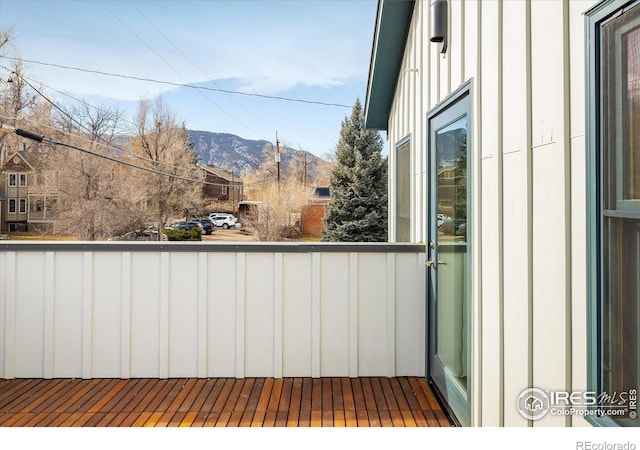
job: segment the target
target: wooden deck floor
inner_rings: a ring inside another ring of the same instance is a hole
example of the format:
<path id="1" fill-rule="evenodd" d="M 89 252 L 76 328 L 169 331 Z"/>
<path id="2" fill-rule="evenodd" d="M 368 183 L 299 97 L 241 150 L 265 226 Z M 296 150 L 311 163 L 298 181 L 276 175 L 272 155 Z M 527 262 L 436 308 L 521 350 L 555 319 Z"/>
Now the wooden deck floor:
<path id="1" fill-rule="evenodd" d="M 0 380 L 0 427 L 165 427 L 345 427 L 428 427 L 451 426 L 425 380 L 413 377 L 373 378 L 286 378 L 282 379 L 264 378 L 233 379 L 229 378 L 203 379 L 95 379 L 91 380 L 57 379 L 52 380 L 32 379 Z"/>

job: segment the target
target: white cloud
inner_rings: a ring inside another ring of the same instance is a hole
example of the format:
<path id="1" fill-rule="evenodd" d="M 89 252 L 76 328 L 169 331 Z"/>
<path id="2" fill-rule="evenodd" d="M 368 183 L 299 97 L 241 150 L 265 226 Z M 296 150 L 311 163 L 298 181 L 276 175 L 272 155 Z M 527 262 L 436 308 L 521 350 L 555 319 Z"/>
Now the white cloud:
<path id="1" fill-rule="evenodd" d="M 302 14 L 289 2 L 284 2 L 283 11 L 296 10 L 294 16 L 281 15 L 281 22 L 273 24 L 272 17 L 256 17 L 240 8 L 231 9 L 228 2 L 183 2 L 182 16 L 168 17 L 159 15 L 160 7 L 153 9 L 143 3 L 138 6 L 153 23 L 153 27 L 134 10 L 119 9 L 111 3 L 108 9 L 116 15 L 105 13 L 90 37 L 86 36 L 88 12 L 101 11 L 95 7 L 86 9 L 66 3 L 67 14 L 77 14 L 72 23 L 82 23 L 76 31 L 68 23 L 61 34 L 55 23 L 43 23 L 33 35 L 26 31 L 20 34 L 16 43 L 22 55 L 29 59 L 182 84 L 233 78 L 243 80 L 242 89 L 252 93 L 269 94 L 282 93 L 298 85 L 330 87 L 351 79 L 366 79 L 370 46 L 356 26 L 346 27 L 347 19 L 339 13 L 316 19 Z M 170 86 L 122 79 L 33 65 L 33 69 L 44 81 L 57 89 L 84 95 L 98 95 L 124 100 L 137 100 L 141 95 L 154 96 L 174 88 Z M 326 2 L 328 8 L 340 10 L 341 3 Z M 217 14 L 203 8 L 213 8 L 224 3 Z M 368 37 L 372 24 L 365 21 L 364 28 Z M 311 2 L 314 11 L 320 10 L 318 2 Z M 213 17 L 208 23 L 203 22 L 203 17 Z M 331 22 L 326 17 L 336 17 Z"/>

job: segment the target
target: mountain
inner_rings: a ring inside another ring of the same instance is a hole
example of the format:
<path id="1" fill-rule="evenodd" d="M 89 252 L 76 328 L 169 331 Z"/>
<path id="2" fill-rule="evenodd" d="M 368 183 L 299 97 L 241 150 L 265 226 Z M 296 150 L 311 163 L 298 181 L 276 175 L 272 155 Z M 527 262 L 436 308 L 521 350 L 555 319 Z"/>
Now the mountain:
<path id="1" fill-rule="evenodd" d="M 263 149 L 268 148 L 272 154 L 276 146 L 267 140 L 248 140 L 232 134 L 195 130 L 187 130 L 193 145 L 193 149 L 202 164 L 209 165 L 231 171 L 237 176 L 242 176 L 245 171 L 258 168 L 264 161 Z M 317 177 L 317 168 L 324 166 L 329 163 L 306 151 L 296 150 L 286 147 L 281 147 L 281 171 L 286 171 L 291 161 L 298 152 L 306 153 L 306 159 L 309 179 Z M 270 161 L 274 161 L 273 156 Z"/>

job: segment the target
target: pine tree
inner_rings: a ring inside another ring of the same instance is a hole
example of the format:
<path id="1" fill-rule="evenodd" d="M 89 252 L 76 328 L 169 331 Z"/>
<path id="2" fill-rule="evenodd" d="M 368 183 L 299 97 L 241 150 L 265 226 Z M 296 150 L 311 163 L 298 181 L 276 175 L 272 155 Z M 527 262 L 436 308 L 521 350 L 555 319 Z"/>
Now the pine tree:
<path id="1" fill-rule="evenodd" d="M 327 206 L 324 219 L 326 228 L 323 233 L 322 241 L 347 242 L 387 242 L 387 163 L 381 154 L 383 145 L 381 137 L 377 131 L 366 130 L 363 125 L 364 114 L 360 101 L 356 100 L 350 117 L 346 117 L 342 123 L 339 141 L 337 145 L 335 165 L 331 175 L 331 200 Z"/>

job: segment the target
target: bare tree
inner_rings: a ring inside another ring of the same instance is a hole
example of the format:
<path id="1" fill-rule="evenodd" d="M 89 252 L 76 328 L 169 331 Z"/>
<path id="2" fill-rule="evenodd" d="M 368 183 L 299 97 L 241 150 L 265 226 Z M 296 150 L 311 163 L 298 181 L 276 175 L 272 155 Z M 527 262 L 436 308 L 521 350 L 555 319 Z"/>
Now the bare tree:
<path id="1" fill-rule="evenodd" d="M 198 176 L 197 162 L 185 126 L 177 124 L 175 117 L 165 106 L 160 98 L 153 103 L 141 100 L 135 124 L 135 136 L 131 138 L 131 147 L 137 158 L 136 163 L 151 169 L 157 173 L 138 172 L 135 177 L 135 185 L 142 195 L 148 218 L 154 222 L 160 230 L 172 219 L 194 215 L 200 211 L 201 186 L 185 179 L 197 180 Z"/>
<path id="2" fill-rule="evenodd" d="M 79 238 L 93 240 L 107 238 L 136 226 L 142 222 L 142 215 L 138 213 L 129 195 L 128 182 L 131 178 L 130 169 L 122 167 L 111 161 L 67 147 L 57 146 L 50 157 L 50 167 L 55 167 L 55 175 L 49 178 L 49 183 L 55 183 L 54 190 L 58 192 L 58 210 L 61 229 Z M 119 110 L 102 107 L 98 108 L 82 103 L 57 114 L 55 121 L 62 141 L 97 154 L 112 157 L 119 156 L 120 151 L 116 147 L 117 132 L 123 115 Z"/>
<path id="3" fill-rule="evenodd" d="M 275 151 L 271 146 L 266 146 L 263 152 L 263 163 L 255 170 L 245 174 L 245 181 L 256 186 L 252 191 L 252 199 L 262 202 L 256 211 L 249 224 L 261 241 L 280 241 L 295 236 L 299 230 L 300 215 L 302 206 L 308 202 L 309 190 L 305 184 L 304 169 L 304 158 L 301 152 L 296 152 L 293 160 L 286 169 L 281 171 L 280 183 L 277 179 L 277 172 L 273 155 Z M 288 147 L 283 147 L 282 152 L 291 151 Z"/>
<path id="4" fill-rule="evenodd" d="M 0 32 L 0 55 L 4 55 L 4 49 L 9 46 L 8 45 L 12 39 L 12 38 L 9 32 L 3 31 L 5 32 Z"/>
<path id="5" fill-rule="evenodd" d="M 48 106 L 42 103 L 37 93 L 29 87 L 26 81 L 22 62 L 18 60 L 11 63 L 11 74 L 0 83 L 0 121 L 21 128 L 27 127 L 31 130 L 38 131 L 50 124 Z M 13 151 L 19 150 L 24 146 L 36 145 L 13 134 L 0 133 L 0 143 L 2 162 Z M 0 44 L 0 53 L 9 41 L 7 35 L 0 34 Z"/>

